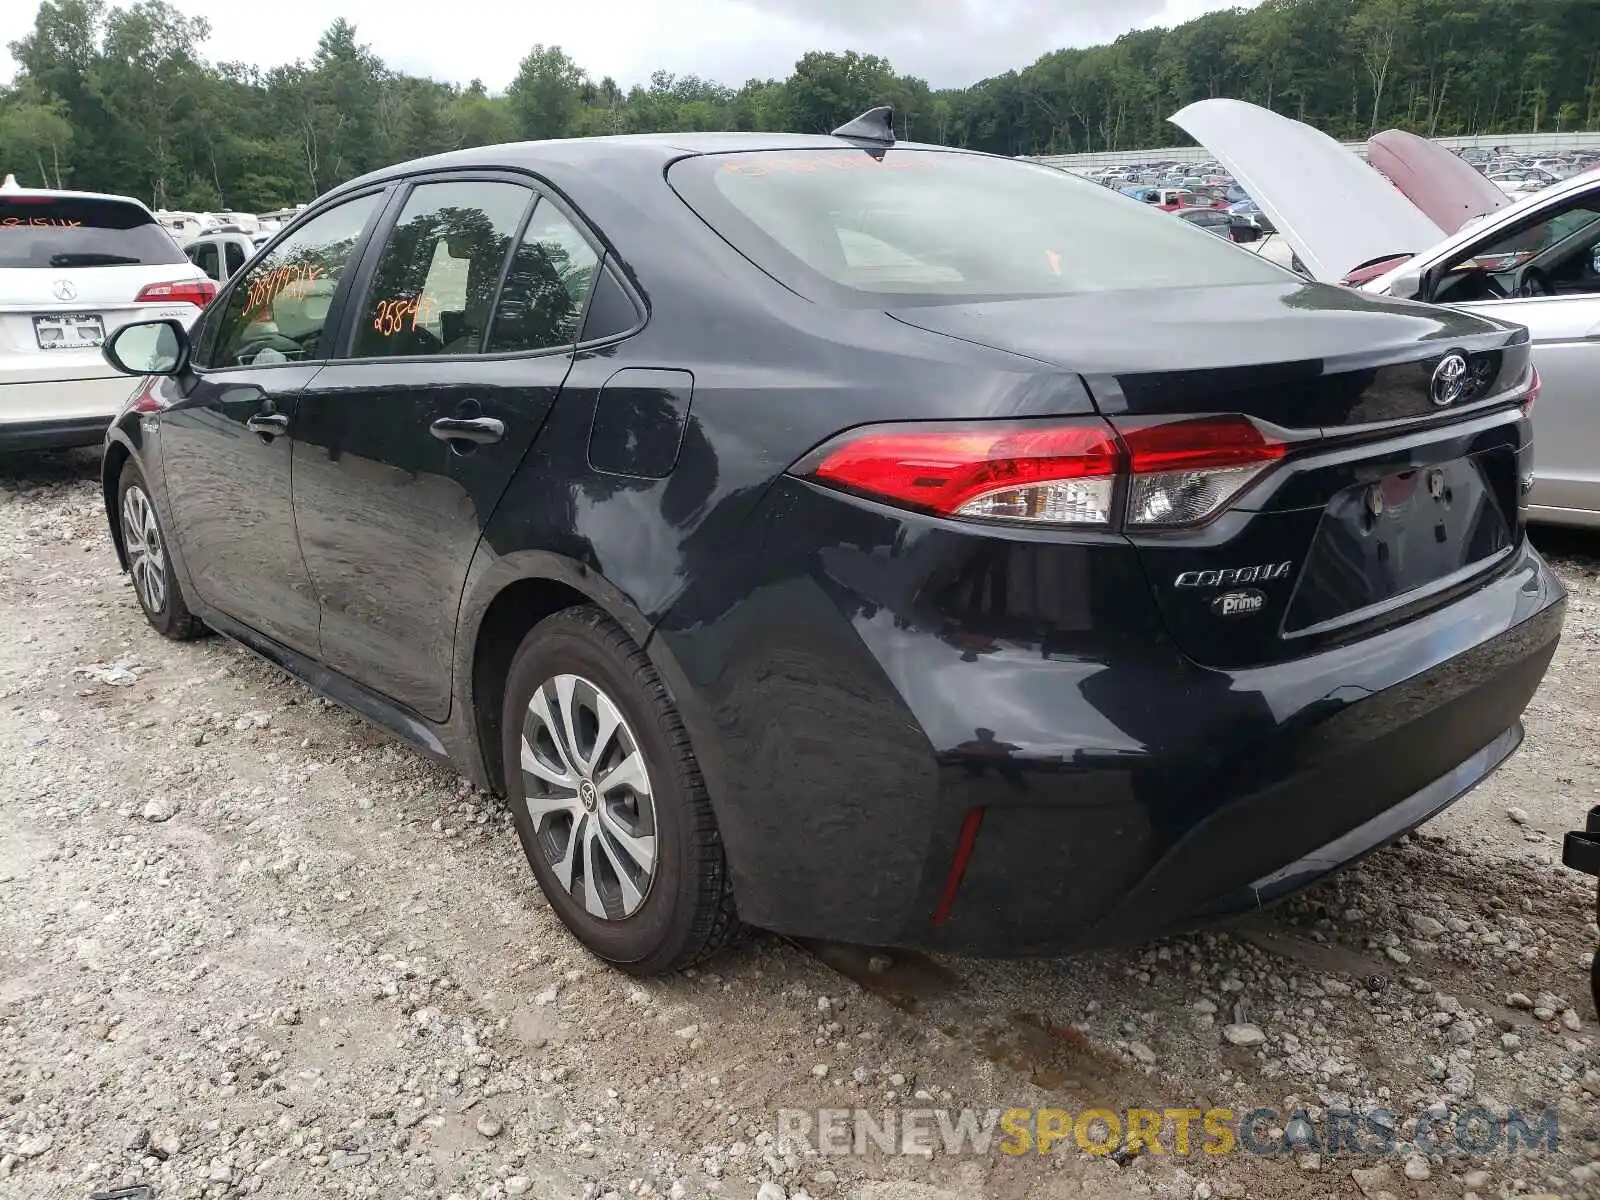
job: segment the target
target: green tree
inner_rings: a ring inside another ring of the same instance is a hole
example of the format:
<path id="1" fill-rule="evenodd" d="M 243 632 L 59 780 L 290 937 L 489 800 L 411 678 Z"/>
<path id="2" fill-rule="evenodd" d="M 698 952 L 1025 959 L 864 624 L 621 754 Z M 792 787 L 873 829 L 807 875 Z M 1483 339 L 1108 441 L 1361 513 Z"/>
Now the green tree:
<path id="1" fill-rule="evenodd" d="M 535 46 L 523 60 L 507 94 L 511 112 L 520 134 L 528 139 L 565 138 L 574 132 L 582 102 L 582 93 L 588 82 L 586 74 L 559 46 Z"/>
<path id="2" fill-rule="evenodd" d="M 60 190 L 64 185 L 64 169 L 70 169 L 70 147 L 74 133 L 71 123 L 63 113 L 64 105 L 61 101 L 42 102 L 19 99 L 0 106 L 0 162 L 30 163 L 36 166 L 40 186 L 52 186 Z"/>

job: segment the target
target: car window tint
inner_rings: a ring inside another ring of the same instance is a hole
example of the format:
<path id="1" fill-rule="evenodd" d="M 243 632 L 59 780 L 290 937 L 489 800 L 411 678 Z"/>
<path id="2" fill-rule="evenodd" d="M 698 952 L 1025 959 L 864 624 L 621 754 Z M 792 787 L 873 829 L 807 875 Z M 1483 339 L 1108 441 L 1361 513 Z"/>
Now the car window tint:
<path id="1" fill-rule="evenodd" d="M 25 193 L 0 196 L 0 268 L 63 269 L 81 267 L 182 264 L 186 257 L 171 234 L 141 205 L 112 197 L 80 197 Z"/>
<path id="2" fill-rule="evenodd" d="M 354 353 L 357 358 L 480 353 L 503 267 L 533 193 L 518 184 L 483 181 L 455 181 L 420 185 L 411 192 L 383 248 L 365 304 L 358 312 Z"/>
<path id="3" fill-rule="evenodd" d="M 1105 291 L 1282 282 L 1282 270 L 1254 255 L 1239 254 L 1224 238 L 1197 238 L 1163 212 L 1131 203 L 1091 182 L 1036 164 L 949 151 L 892 148 L 886 151 L 808 149 L 703 155 L 678 161 L 669 169 L 669 180 L 715 231 L 764 270 L 805 297 L 853 306 L 876 305 L 887 295 L 914 303 L 959 302 L 966 299 L 1061 295 Z M 1162 189 L 1156 195 L 1178 196 L 1182 189 Z"/>
<path id="4" fill-rule="evenodd" d="M 329 308 L 353 250 L 384 197 L 378 192 L 343 203 L 309 220 L 238 277 L 228 297 L 208 367 L 273 364 L 319 358 L 327 354 L 324 338 Z"/>
<path id="5" fill-rule="evenodd" d="M 495 352 L 525 351 L 574 344 L 600 258 L 575 226 L 550 201 L 540 200 L 514 256 L 497 308 L 488 348 Z"/>
<path id="6" fill-rule="evenodd" d="M 230 240 L 225 246 L 226 256 L 227 274 L 230 276 L 238 272 L 245 264 L 247 257 L 242 246 Z"/>

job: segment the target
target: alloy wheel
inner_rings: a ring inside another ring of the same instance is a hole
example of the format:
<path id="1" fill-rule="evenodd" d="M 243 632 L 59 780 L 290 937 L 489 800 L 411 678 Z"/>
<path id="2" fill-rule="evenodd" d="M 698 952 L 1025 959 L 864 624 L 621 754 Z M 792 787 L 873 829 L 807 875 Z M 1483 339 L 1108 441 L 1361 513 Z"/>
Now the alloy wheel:
<path id="1" fill-rule="evenodd" d="M 591 916 L 603 920 L 620 920 L 636 914 L 648 895 L 656 870 L 656 825 L 652 790 L 646 763 L 635 736 L 617 705 L 594 683 L 578 675 L 562 674 L 548 680 L 535 689 L 524 716 L 520 752 L 524 799 L 538 847 L 559 886 Z"/>
<path id="2" fill-rule="evenodd" d="M 153 506 L 146 492 L 136 484 L 125 489 L 122 505 L 123 537 L 131 575 L 142 602 L 151 614 L 161 613 L 166 603 L 166 566 L 164 549 Z"/>

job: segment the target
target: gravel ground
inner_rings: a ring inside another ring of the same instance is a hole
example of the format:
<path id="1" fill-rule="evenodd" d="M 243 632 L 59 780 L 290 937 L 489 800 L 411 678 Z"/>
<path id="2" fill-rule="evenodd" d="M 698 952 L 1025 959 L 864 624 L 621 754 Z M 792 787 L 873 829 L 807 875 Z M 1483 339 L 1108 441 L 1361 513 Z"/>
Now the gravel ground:
<path id="1" fill-rule="evenodd" d="M 1525 749 L 1491 781 L 1422 832 L 1244 928 L 1060 962 L 968 962 L 751 939 L 700 971 L 641 984 L 601 967 L 574 946 L 533 886 L 503 806 L 219 638 L 175 646 L 149 631 L 110 550 L 91 454 L 0 465 L 0 1195 L 43 1200 L 142 1182 L 168 1197 L 727 1197 L 731 1200 L 1020 1200 L 1050 1197 L 1600 1196 L 1600 1053 L 1585 975 L 1595 939 L 1593 883 L 1559 867 L 1559 839 L 1600 796 L 1600 539 L 1549 539 L 1548 549 L 1574 594 L 1563 647 L 1529 714 Z M 1170 1124 L 1163 1153 L 1083 1154 L 1070 1137 L 1051 1154 L 818 1156 L 804 1140 L 779 1136 L 779 1109 L 955 1110 L 966 1107 L 1274 1108 L 1260 1136 L 1296 1145 L 1293 1154 L 1177 1154 Z M 1471 1107 L 1556 1111 L 1561 1128 L 1555 1151 L 1466 1153 L 1429 1118 Z M 1342 1112 L 1392 1109 L 1394 1153 L 1354 1156 L 1309 1141 Z"/>

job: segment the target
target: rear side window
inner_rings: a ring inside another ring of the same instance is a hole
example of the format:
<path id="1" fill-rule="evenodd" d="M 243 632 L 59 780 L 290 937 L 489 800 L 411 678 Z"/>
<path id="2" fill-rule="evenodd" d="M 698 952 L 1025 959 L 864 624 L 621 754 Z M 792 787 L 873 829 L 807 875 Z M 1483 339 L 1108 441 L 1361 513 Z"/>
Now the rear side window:
<path id="1" fill-rule="evenodd" d="M 503 269 L 519 224 L 535 194 L 517 184 L 482 181 L 450 181 L 417 186 L 410 194 L 382 251 L 364 309 L 358 313 L 353 355 L 360 357 L 480 354 Z"/>
<path id="2" fill-rule="evenodd" d="M 848 306 L 942 302 L 1283 281 L 1282 270 L 1243 250 L 1064 172 L 1014 160 L 942 151 L 827 149 L 708 155 L 681 160 L 670 169 L 670 182 L 715 230 L 759 266 L 804 296 Z"/>
<path id="3" fill-rule="evenodd" d="M 541 199 L 513 258 L 497 308 L 488 349 L 494 352 L 529 351 L 574 344 L 599 264 L 599 257 L 575 226 L 551 202 Z"/>
<path id="4" fill-rule="evenodd" d="M 226 260 L 226 272 L 229 277 L 242 268 L 247 258 L 246 254 L 242 246 L 231 240 L 225 244 Z"/>
<path id="5" fill-rule="evenodd" d="M 147 211 L 134 204 L 112 199 L 39 196 L 0 196 L 0 268 L 66 269 L 83 267 L 182 264 L 186 257 L 167 230 Z"/>

